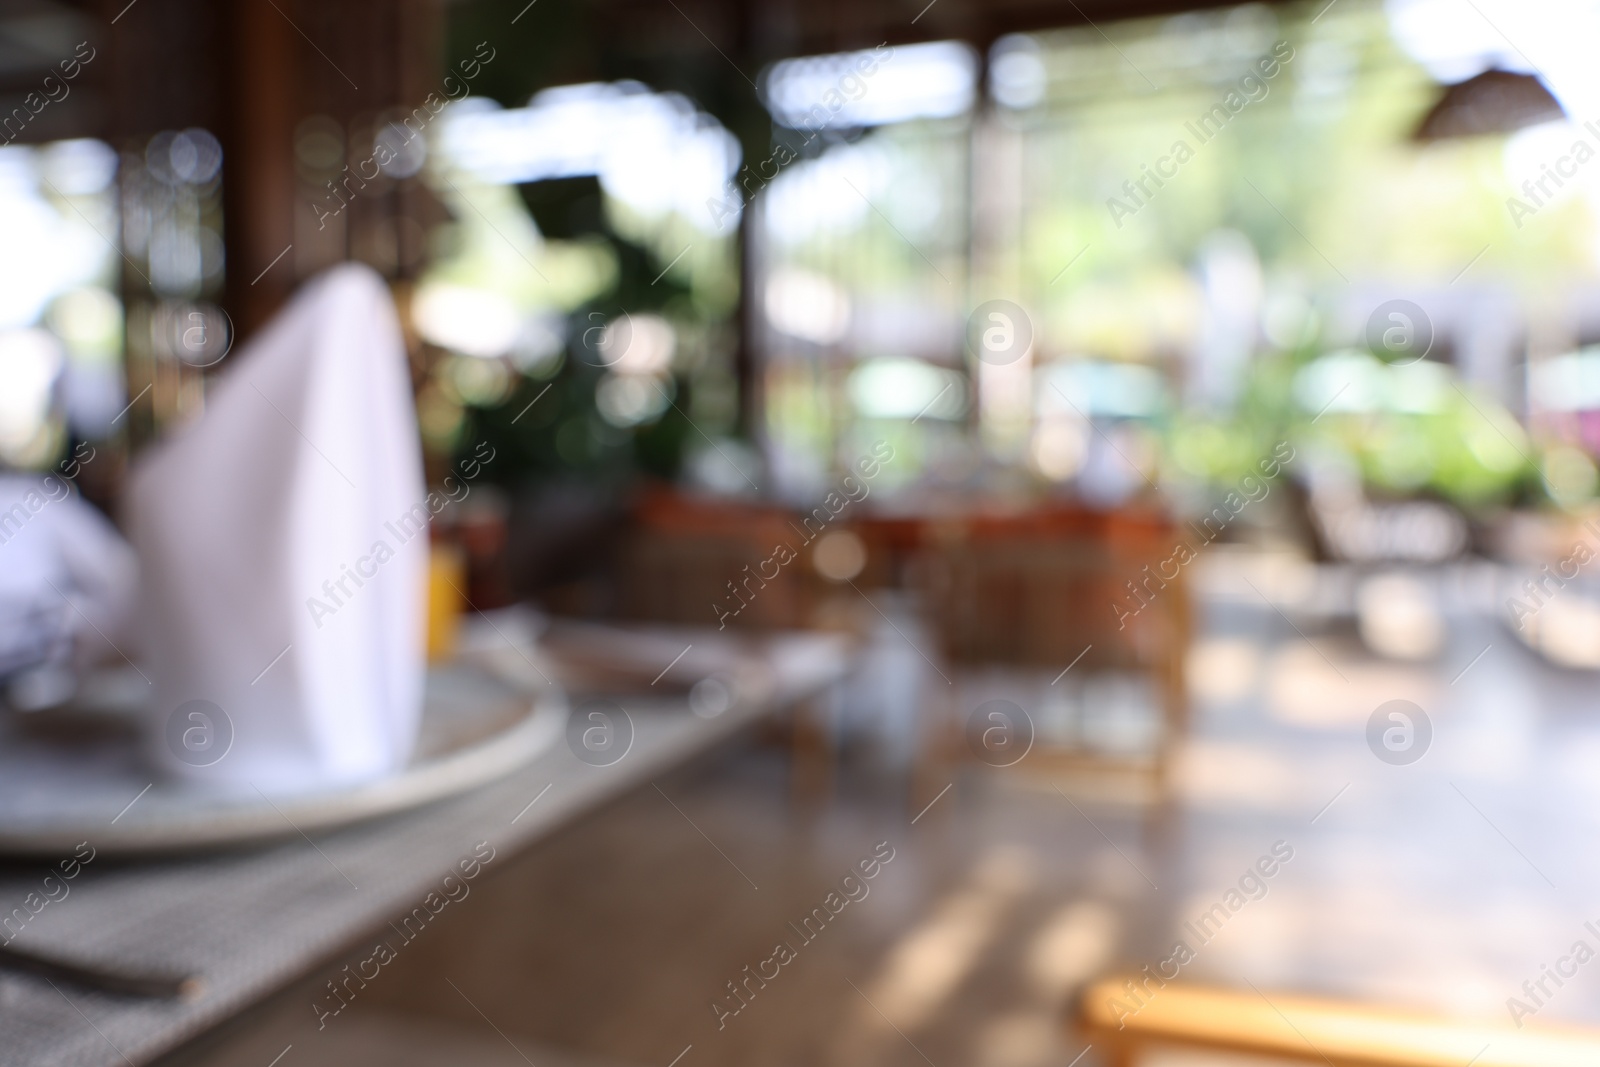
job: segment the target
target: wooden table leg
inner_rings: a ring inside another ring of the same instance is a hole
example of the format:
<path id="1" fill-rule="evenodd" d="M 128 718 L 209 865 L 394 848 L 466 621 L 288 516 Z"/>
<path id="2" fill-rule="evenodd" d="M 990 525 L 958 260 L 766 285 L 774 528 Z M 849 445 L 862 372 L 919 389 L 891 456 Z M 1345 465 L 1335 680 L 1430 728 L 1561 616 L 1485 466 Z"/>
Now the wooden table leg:
<path id="1" fill-rule="evenodd" d="M 837 758 L 835 739 L 829 726 L 826 702 L 827 696 L 823 694 L 806 700 L 795 706 L 791 713 L 791 796 L 795 803 L 817 803 L 831 793 Z"/>

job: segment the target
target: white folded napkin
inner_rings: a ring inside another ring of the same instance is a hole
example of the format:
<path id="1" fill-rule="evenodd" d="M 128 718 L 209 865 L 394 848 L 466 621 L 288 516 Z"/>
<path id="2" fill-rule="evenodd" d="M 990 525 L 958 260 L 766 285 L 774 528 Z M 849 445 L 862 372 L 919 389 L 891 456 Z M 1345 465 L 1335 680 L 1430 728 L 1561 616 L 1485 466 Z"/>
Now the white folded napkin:
<path id="1" fill-rule="evenodd" d="M 392 300 L 382 279 L 368 268 L 343 264 L 307 284 L 286 309 L 240 352 L 208 395 L 203 416 L 143 457 L 130 480 L 126 524 L 141 564 L 144 661 L 156 691 L 151 737 L 158 761 L 176 774 L 271 792 L 319 788 L 381 776 L 405 766 L 417 735 L 422 694 L 428 510 L 406 354 Z M 226 716 L 224 723 L 192 720 L 232 743 L 220 760 L 183 751 L 170 719 L 193 700 L 211 702 Z"/>
<path id="2" fill-rule="evenodd" d="M 9 704 L 31 711 L 71 697 L 78 672 L 101 660 L 120 660 L 121 632 L 136 589 L 136 562 L 133 553 L 112 524 L 99 511 L 79 498 L 73 484 L 56 472 L 41 476 L 0 474 L 0 677 L 5 678 Z"/>

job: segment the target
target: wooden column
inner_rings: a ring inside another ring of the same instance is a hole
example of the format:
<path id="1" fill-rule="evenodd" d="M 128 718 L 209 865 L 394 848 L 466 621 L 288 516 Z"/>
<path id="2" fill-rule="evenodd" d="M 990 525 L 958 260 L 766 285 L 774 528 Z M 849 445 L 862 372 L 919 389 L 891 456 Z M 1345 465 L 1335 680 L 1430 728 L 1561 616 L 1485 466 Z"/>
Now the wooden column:
<path id="1" fill-rule="evenodd" d="M 225 32 L 232 61 L 226 72 L 229 101 L 226 130 L 223 134 L 225 187 L 224 204 L 227 252 L 226 303 L 239 338 L 251 334 L 286 300 L 294 285 L 292 253 L 267 269 L 294 239 L 294 129 L 298 117 L 296 81 L 299 36 L 284 13 L 266 0 L 232 0 Z"/>

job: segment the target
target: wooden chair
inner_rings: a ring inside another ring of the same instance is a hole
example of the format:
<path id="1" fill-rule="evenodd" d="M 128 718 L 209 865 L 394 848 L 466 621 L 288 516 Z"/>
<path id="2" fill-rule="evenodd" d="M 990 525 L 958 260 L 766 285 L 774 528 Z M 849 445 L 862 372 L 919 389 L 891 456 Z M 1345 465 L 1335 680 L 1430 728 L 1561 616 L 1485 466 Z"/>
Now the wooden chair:
<path id="1" fill-rule="evenodd" d="M 1344 1067 L 1507 1067 L 1593 1067 L 1600 1062 L 1600 1030 L 1528 1023 L 1521 1028 L 1450 1019 L 1440 1016 L 1336 1000 L 1172 982 L 1160 987 L 1142 975 L 1131 978 L 1137 989 L 1143 981 L 1142 1007 L 1129 995 L 1126 975 L 1097 981 L 1080 996 L 1073 1025 L 1076 1032 L 1102 1053 L 1107 1067 L 1133 1067 L 1147 1048 L 1158 1046 L 1208 1050 Z"/>
<path id="2" fill-rule="evenodd" d="M 1187 725 L 1187 697 L 1184 666 L 1191 630 L 1186 575 L 1181 567 L 1168 567 L 1175 579 L 1152 578 L 1145 568 L 1170 560 L 1183 534 L 1160 515 L 1061 507 L 1007 516 L 979 516 L 930 528 L 925 590 L 944 659 L 957 670 L 1003 665 L 1049 671 L 1137 671 L 1147 673 L 1155 683 L 1161 721 L 1159 738 L 1149 760 L 1133 760 L 1043 744 L 1031 759 L 1035 764 L 1064 769 L 1117 769 L 1147 775 L 1159 796 L 1168 783 L 1172 754 Z M 1138 585 L 1148 600 L 1136 600 L 1127 585 Z"/>
<path id="3" fill-rule="evenodd" d="M 616 614 L 622 621 L 683 624 L 743 635 L 812 628 L 829 590 L 816 573 L 800 514 L 777 506 L 698 498 L 668 490 L 652 490 L 640 495 L 619 549 L 616 568 Z M 793 790 L 797 799 L 812 803 L 829 793 L 837 765 L 834 738 L 828 726 L 825 697 L 820 695 L 800 702 L 790 710 L 787 723 Z M 774 562 L 775 549 L 781 545 L 796 554 L 785 563 Z"/>

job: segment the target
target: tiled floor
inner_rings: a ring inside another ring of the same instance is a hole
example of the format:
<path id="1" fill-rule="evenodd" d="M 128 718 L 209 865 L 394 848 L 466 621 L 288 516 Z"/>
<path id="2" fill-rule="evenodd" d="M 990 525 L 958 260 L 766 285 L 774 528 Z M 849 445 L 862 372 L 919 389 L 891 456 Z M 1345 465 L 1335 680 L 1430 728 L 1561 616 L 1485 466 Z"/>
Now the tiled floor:
<path id="1" fill-rule="evenodd" d="M 1173 806 L 1161 813 L 1094 800 L 1024 765 L 1001 772 L 971 765 L 915 824 L 903 777 L 868 759 L 847 764 L 831 799 L 811 808 L 791 803 L 781 752 L 753 747 L 634 795 L 518 859 L 430 930 L 320 1034 L 304 989 L 244 1022 L 195 1062 L 262 1066 L 292 1043 L 280 1067 L 332 1064 L 481 1064 L 609 1062 L 687 1067 L 830 1065 L 1067 1067 L 1085 1046 L 1060 1024 L 1068 998 L 1092 974 L 1163 960 L 1180 935 L 1197 951 L 1185 977 L 1354 996 L 1507 1020 L 1506 999 L 1580 938 L 1600 947 L 1582 923 L 1600 919 L 1600 736 L 1593 679 L 1539 664 L 1488 617 L 1493 602 L 1467 575 L 1432 578 L 1449 622 L 1447 646 L 1435 663 L 1408 666 L 1365 653 L 1345 612 L 1347 575 L 1311 576 L 1310 585 L 1260 581 L 1277 603 L 1245 590 L 1220 566 L 1202 580 L 1204 623 L 1191 665 L 1197 711 Z M 1418 763 L 1391 767 L 1368 750 L 1367 718 L 1390 699 L 1413 700 L 1432 720 L 1432 746 Z M 1204 945 L 1184 932 L 1278 842 L 1294 854 Z M 793 929 L 881 841 L 895 857 L 809 942 Z M 1558 989 L 1539 1017 L 1600 1022 L 1600 964 Z M 735 1015 L 727 984 L 763 965 L 782 941 L 795 952 Z"/>

